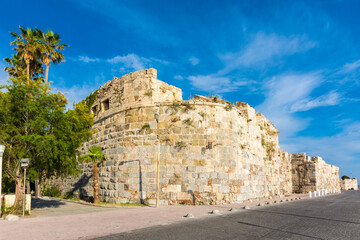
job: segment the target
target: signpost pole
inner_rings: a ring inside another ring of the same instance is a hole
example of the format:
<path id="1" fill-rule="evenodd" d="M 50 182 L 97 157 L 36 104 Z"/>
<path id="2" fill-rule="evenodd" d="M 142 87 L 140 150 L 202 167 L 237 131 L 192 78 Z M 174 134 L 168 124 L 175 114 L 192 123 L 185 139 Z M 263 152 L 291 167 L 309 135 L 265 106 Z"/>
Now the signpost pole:
<path id="1" fill-rule="evenodd" d="M 23 206 L 23 216 L 25 216 L 25 207 L 26 193 L 26 166 L 24 169 L 24 191 Z"/>
<path id="2" fill-rule="evenodd" d="M 20 162 L 21 163 L 21 167 L 25 168 L 24 169 L 24 189 L 23 204 L 23 216 L 25 216 L 25 209 L 26 193 L 26 169 L 29 163 L 29 159 L 27 158 L 22 158 Z"/>
<path id="3" fill-rule="evenodd" d="M 4 145 L 0 145 L 0 218 L 2 215 L 2 160 L 3 152 L 5 151 L 5 147 Z"/>

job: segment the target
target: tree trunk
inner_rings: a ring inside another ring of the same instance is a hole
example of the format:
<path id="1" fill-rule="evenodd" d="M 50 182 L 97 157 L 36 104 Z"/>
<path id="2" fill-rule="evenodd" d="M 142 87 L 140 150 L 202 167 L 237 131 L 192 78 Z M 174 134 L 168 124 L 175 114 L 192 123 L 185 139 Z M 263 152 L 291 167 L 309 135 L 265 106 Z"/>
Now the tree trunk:
<path id="1" fill-rule="evenodd" d="M 98 177 L 98 171 L 97 164 L 98 163 L 94 162 L 93 172 L 94 186 L 93 185 L 94 189 L 94 204 L 98 204 L 99 202 L 99 194 Z"/>
<path id="2" fill-rule="evenodd" d="M 48 79 L 49 67 L 50 64 L 47 64 L 46 67 L 46 71 L 45 84 L 49 83 L 48 82 Z"/>
<path id="3" fill-rule="evenodd" d="M 17 176 L 15 182 L 16 186 L 15 187 L 15 201 L 14 205 L 15 207 L 20 204 L 21 204 L 24 196 L 23 196 L 22 179 L 22 178 Z"/>
<path id="4" fill-rule="evenodd" d="M 41 196 L 40 191 L 40 187 L 39 180 L 38 176 L 35 181 L 35 197 L 39 198 Z"/>
<path id="5" fill-rule="evenodd" d="M 30 63 L 26 63 L 27 67 L 27 75 L 29 81 L 30 79 Z"/>

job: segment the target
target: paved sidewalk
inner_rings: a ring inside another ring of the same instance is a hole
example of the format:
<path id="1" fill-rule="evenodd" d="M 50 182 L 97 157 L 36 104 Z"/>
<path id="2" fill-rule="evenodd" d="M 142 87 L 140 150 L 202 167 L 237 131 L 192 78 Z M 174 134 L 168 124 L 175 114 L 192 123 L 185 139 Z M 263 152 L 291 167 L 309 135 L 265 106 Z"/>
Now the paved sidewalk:
<path id="1" fill-rule="evenodd" d="M 76 210 L 72 210 L 71 215 L 64 215 L 60 216 L 56 214 L 50 217 L 25 218 L 15 222 L 3 221 L 0 220 L 0 240 L 11 239 L 89 239 L 96 237 L 123 232 L 159 225 L 164 225 L 183 220 L 184 222 L 188 219 L 183 217 L 188 213 L 192 213 L 196 218 L 213 216 L 208 213 L 215 209 L 221 212 L 227 212 L 232 208 L 240 209 L 246 205 L 252 207 L 254 207 L 260 203 L 266 204 L 268 202 L 272 203 L 275 201 L 279 202 L 283 199 L 284 203 L 279 204 L 286 204 L 286 199 L 289 200 L 301 197 L 306 197 L 306 195 L 289 195 L 291 196 L 280 198 L 266 199 L 240 204 L 215 205 L 195 206 L 162 206 L 157 209 L 153 207 L 128 208 L 124 209 L 105 209 L 84 213 L 77 214 Z"/>

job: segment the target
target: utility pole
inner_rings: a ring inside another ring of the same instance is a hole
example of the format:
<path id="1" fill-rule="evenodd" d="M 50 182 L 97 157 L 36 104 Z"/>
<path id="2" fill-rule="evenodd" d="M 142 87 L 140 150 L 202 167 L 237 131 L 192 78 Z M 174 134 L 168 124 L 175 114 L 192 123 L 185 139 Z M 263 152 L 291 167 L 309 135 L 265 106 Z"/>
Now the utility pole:
<path id="1" fill-rule="evenodd" d="M 21 160 L 21 167 L 25 168 L 24 169 L 24 190 L 23 205 L 23 216 L 25 216 L 25 209 L 26 193 L 26 170 L 29 163 L 29 159 L 28 158 L 24 158 L 22 159 Z"/>

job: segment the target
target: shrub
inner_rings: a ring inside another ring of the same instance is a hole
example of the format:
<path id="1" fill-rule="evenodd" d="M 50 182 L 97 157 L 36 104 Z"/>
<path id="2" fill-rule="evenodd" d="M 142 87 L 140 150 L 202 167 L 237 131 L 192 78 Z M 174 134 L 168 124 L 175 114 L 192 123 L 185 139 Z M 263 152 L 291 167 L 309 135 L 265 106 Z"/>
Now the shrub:
<path id="1" fill-rule="evenodd" d="M 188 103 L 182 103 L 183 108 L 182 109 L 183 112 L 186 113 L 190 111 L 191 110 L 195 110 L 196 109 L 195 106 Z"/>
<path id="2" fill-rule="evenodd" d="M 73 192 L 71 191 L 69 191 L 65 193 L 63 197 L 65 199 L 73 199 L 75 196 Z"/>
<path id="3" fill-rule="evenodd" d="M 230 111 L 233 107 L 232 103 L 229 101 L 225 104 L 227 105 L 223 108 L 227 111 Z"/>
<path id="4" fill-rule="evenodd" d="M 56 197 L 60 197 L 61 195 L 62 190 L 59 186 L 53 185 L 45 185 L 44 189 L 42 190 L 42 194 L 43 196 Z"/>
<path id="5" fill-rule="evenodd" d="M 180 120 L 180 117 L 176 116 L 172 118 L 171 121 L 172 122 L 176 122 Z"/>
<path id="6" fill-rule="evenodd" d="M 151 97 L 152 95 L 152 90 L 150 89 L 146 91 L 145 94 L 146 96 Z"/>
<path id="7" fill-rule="evenodd" d="M 147 130 L 151 131 L 151 128 L 149 123 L 144 123 L 146 124 L 143 124 L 140 130 L 140 132 L 145 131 L 146 133 Z"/>
<path id="8" fill-rule="evenodd" d="M 181 103 L 179 102 L 173 102 L 166 111 L 169 112 L 167 111 L 171 111 L 171 115 L 172 115 L 178 112 L 182 107 Z"/>
<path id="9" fill-rule="evenodd" d="M 179 149 L 177 150 L 180 151 L 182 149 L 187 147 L 186 143 L 182 141 L 177 141 L 175 144 L 175 148 Z"/>
<path id="10" fill-rule="evenodd" d="M 192 118 L 188 118 L 184 120 L 183 123 L 189 126 L 193 126 L 192 123 L 193 125 L 193 120 L 190 119 Z"/>

